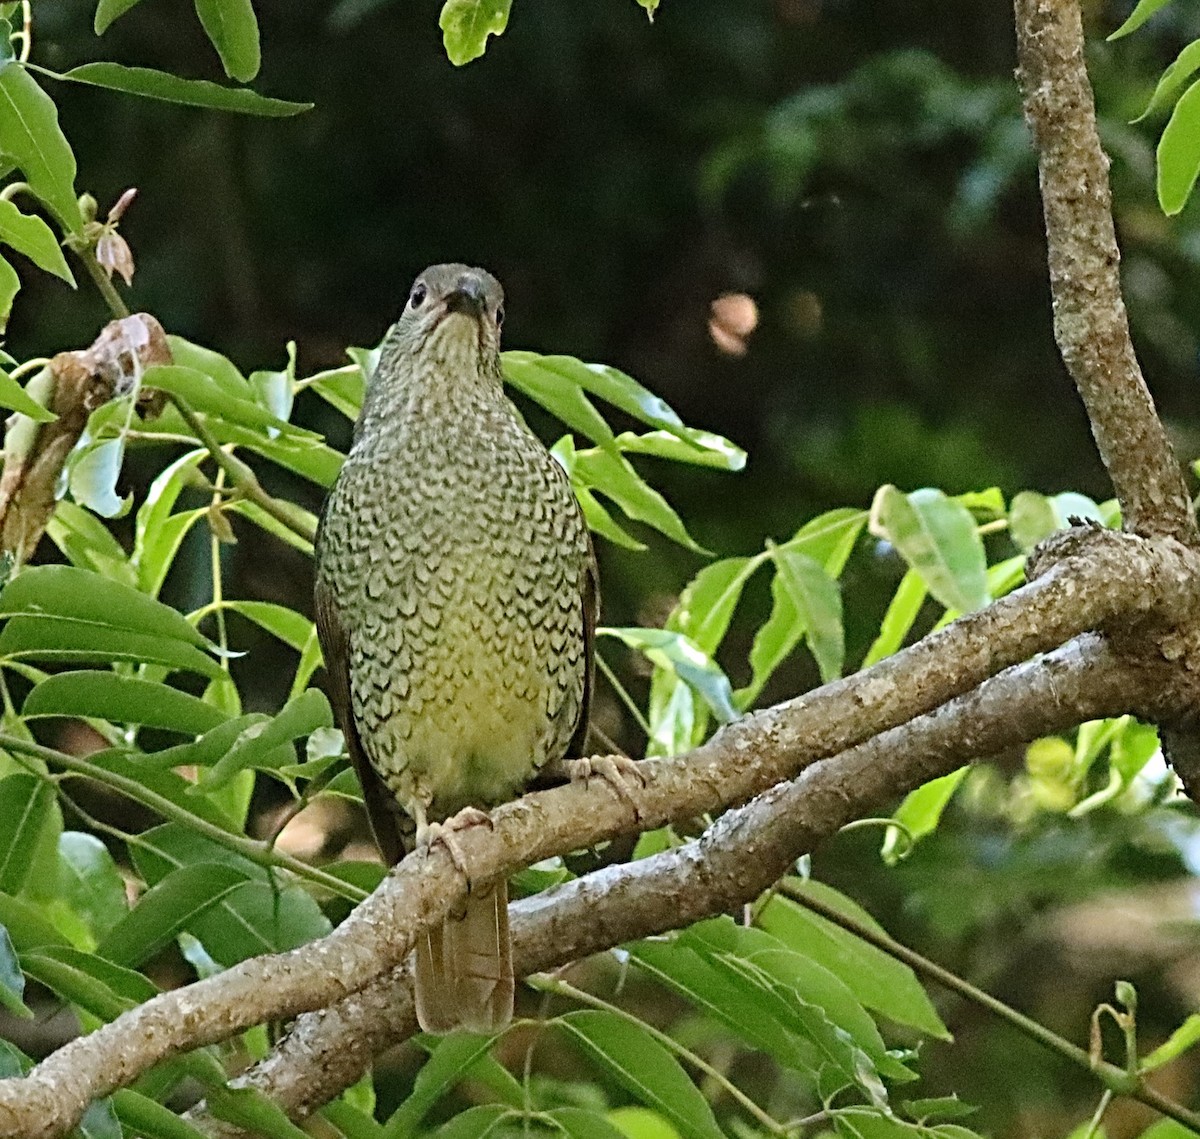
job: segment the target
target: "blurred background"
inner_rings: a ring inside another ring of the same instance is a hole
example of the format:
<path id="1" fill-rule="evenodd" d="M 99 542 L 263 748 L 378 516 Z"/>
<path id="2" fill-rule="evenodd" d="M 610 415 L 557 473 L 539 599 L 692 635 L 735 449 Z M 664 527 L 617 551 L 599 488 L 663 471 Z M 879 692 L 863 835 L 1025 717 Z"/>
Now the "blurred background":
<path id="1" fill-rule="evenodd" d="M 515 0 L 509 28 L 477 63 L 453 69 L 442 50 L 434 0 L 258 0 L 265 56 L 259 91 L 317 105 L 294 120 L 247 119 L 63 86 L 54 92 L 87 189 L 107 208 L 129 184 L 140 192 L 122 227 L 138 261 L 130 305 L 155 313 L 170 330 L 222 350 L 246 370 L 282 366 L 286 341 L 297 340 L 302 373 L 342 363 L 345 345 L 377 343 L 426 263 L 459 259 L 489 267 L 508 289 L 507 346 L 568 353 L 620 367 L 669 400 L 687 422 L 723 433 L 750 451 L 744 474 L 650 469 L 702 543 L 719 555 L 753 552 L 832 505 L 866 506 L 878 484 L 1108 494 L 1082 412 L 1053 346 L 1036 173 L 1012 77 L 1015 55 L 1010 8 L 985 0 L 665 0 L 653 25 L 631 0 Z M 1147 1047 L 1200 1000 L 1196 831 L 1189 813 L 1169 805 L 1072 819 L 1024 794 L 1021 755 L 978 770 L 940 831 L 895 870 L 880 864 L 878 832 L 846 834 L 814 859 L 814 871 L 861 899 L 893 932 L 1082 1043 L 1089 1013 L 1122 974 L 1144 986 Z M 1200 211 L 1165 220 L 1153 199 L 1156 123 L 1133 125 L 1162 69 L 1200 30 L 1196 6 L 1174 4 L 1131 39 L 1105 44 L 1128 4 L 1085 3 L 1102 133 L 1110 154 L 1127 302 L 1145 373 L 1185 459 L 1200 453 L 1196 414 Z M 938 996 L 960 1043 L 926 1050 L 922 1095 L 953 1089 L 983 1107 L 977 1126 L 998 1135 L 1064 1135 L 1093 1105 L 1095 1086 L 976 1011 Z M 216 80 L 223 77 L 188 0 L 148 0 L 112 26 L 101 47 L 91 34 L 92 0 L 37 4 L 37 59 L 57 69 L 100 57 Z M 601 549 L 606 622 L 659 624 L 702 559 L 651 535 L 647 554 Z M 9 327 L 17 358 L 88 344 L 105 315 L 96 299 L 36 274 Z M 248 528 L 227 551 L 228 592 L 307 608 L 312 573 L 306 559 Z M 850 661 L 862 656 L 903 566 L 867 541 L 845 574 Z M 235 643 L 254 650 L 252 705 L 277 708 L 291 674 L 247 626 L 234 625 Z M 721 655 L 735 685 L 746 682 L 746 650 L 769 601 L 752 594 Z M 197 529 L 195 555 L 170 583 L 174 602 L 208 596 L 208 544 Z M 344 448 L 350 426 L 314 399 L 297 416 Z M 773 681 L 767 701 L 814 684 L 815 669 L 799 658 Z M 1198 1073 L 1186 1060 L 1162 1073 L 1172 1095 L 1195 1102 Z M 1137 1134 L 1150 1117 L 1124 1108 L 1109 1113 L 1110 1136 Z M 271 470 L 271 486 L 317 509 L 320 494 Z M 600 708 L 618 738 L 637 746 L 608 695 Z M 530 416 L 548 440 L 556 425 Z"/>

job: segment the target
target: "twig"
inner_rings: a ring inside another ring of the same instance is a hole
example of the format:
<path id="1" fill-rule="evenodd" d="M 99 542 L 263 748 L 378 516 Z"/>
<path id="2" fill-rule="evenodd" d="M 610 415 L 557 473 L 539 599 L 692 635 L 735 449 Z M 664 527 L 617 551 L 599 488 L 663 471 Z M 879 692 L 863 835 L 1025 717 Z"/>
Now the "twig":
<path id="1" fill-rule="evenodd" d="M 265 868 L 281 868 L 351 901 L 360 901 L 366 896 L 363 891 L 347 882 L 260 842 L 228 831 L 195 815 L 132 779 L 79 758 L 9 734 L 0 734 L 0 750 L 36 758 L 50 766 L 102 784 L 149 808 L 166 819 L 182 823 L 193 831 Z"/>

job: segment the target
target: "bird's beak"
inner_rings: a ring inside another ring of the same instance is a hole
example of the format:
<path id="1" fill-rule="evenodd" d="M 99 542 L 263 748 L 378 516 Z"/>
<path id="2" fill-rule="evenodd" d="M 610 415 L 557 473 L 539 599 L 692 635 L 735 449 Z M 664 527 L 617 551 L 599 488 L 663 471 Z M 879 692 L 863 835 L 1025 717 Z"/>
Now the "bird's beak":
<path id="1" fill-rule="evenodd" d="M 447 313 L 460 313 L 480 319 L 485 311 L 485 291 L 483 282 L 474 276 L 463 276 L 445 298 L 445 305 Z"/>

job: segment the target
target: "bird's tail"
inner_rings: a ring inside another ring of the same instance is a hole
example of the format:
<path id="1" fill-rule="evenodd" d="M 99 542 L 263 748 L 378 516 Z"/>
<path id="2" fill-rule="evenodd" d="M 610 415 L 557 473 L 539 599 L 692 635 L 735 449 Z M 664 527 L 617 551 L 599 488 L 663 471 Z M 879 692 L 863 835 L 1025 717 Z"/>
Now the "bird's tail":
<path id="1" fill-rule="evenodd" d="M 497 1032 L 510 1022 L 513 1010 L 514 984 L 508 916 L 507 881 L 501 880 L 480 889 L 475 887 L 467 899 L 465 910 L 422 935 L 415 950 L 415 1002 L 418 1021 L 424 1032 L 445 1033 L 459 1027 L 479 1033 Z"/>

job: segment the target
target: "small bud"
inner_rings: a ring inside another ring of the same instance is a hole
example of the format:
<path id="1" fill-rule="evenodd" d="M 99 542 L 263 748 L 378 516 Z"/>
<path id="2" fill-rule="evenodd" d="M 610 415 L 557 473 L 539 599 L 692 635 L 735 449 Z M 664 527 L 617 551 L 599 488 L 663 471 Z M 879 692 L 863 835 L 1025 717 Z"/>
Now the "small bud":
<path id="1" fill-rule="evenodd" d="M 138 193 L 136 188 L 131 187 L 122 193 L 116 202 L 111 208 L 108 215 L 108 222 L 111 226 L 118 223 Z"/>

